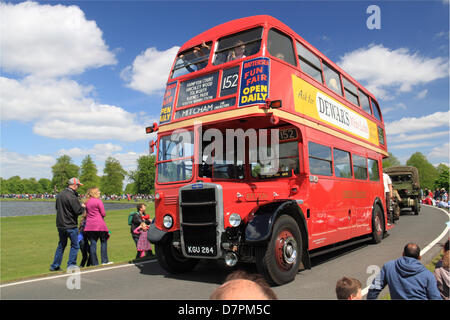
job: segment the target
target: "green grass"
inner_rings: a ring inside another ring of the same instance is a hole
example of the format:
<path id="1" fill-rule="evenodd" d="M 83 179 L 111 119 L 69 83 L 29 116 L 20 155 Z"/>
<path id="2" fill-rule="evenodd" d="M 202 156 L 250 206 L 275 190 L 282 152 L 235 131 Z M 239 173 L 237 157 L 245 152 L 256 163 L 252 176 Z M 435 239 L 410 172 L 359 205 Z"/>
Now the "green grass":
<path id="1" fill-rule="evenodd" d="M 53 260 L 58 241 L 58 233 L 56 227 L 56 215 L 35 215 L 37 216 L 15 217 L 2 217 L 0 227 L 0 255 L 1 259 L 0 268 L 0 279 L 1 283 L 49 273 L 49 268 Z M 108 252 L 109 260 L 115 263 L 127 262 L 134 259 L 136 255 L 136 248 L 130 234 L 130 227 L 127 222 L 128 220 L 128 214 L 134 209 L 124 209 L 122 210 L 107 211 L 105 221 L 111 233 L 111 237 L 108 241 Z M 61 268 L 65 270 L 70 248 L 70 240 L 65 250 Z M 147 212 L 153 219 L 154 215 L 154 203 L 147 203 Z M 97 253 L 100 261 L 100 243 L 99 241 Z M 81 252 L 79 252 L 77 262 L 81 263 Z"/>

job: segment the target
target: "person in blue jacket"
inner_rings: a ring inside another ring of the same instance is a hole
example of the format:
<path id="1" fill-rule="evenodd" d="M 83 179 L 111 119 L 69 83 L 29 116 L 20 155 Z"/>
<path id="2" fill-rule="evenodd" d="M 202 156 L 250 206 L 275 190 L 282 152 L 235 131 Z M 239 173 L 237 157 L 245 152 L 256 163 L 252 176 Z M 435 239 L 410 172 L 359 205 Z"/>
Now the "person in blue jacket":
<path id="1" fill-rule="evenodd" d="M 433 274 L 421 264 L 420 247 L 414 243 L 408 243 L 404 248 L 403 255 L 401 258 L 387 262 L 382 268 L 380 273 L 374 279 L 369 289 L 367 296 L 368 300 L 376 299 L 385 286 L 388 285 L 391 299 L 404 300 L 442 300 L 437 287 L 437 283 Z"/>

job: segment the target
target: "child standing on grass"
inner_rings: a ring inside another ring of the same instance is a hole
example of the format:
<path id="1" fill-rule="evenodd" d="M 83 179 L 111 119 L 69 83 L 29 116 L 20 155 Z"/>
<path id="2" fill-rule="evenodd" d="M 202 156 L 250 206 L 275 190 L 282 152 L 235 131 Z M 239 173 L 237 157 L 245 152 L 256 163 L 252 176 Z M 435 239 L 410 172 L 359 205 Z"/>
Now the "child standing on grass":
<path id="1" fill-rule="evenodd" d="M 148 241 L 147 236 L 148 231 L 151 220 L 146 220 L 140 224 L 133 232 L 136 234 L 139 234 L 139 239 L 137 245 L 137 249 L 138 253 L 140 253 L 139 257 L 142 258 L 144 257 L 147 251 L 149 256 L 152 255 L 152 251 L 150 242 Z"/>
<path id="2" fill-rule="evenodd" d="M 82 260 L 80 264 L 80 267 L 84 267 L 86 265 L 87 267 L 91 265 L 91 263 L 89 257 L 89 243 L 87 238 L 85 235 L 84 230 L 86 222 L 86 213 L 85 211 L 82 215 L 80 222 L 79 229 L 78 239 L 81 253 L 82 253 Z"/>

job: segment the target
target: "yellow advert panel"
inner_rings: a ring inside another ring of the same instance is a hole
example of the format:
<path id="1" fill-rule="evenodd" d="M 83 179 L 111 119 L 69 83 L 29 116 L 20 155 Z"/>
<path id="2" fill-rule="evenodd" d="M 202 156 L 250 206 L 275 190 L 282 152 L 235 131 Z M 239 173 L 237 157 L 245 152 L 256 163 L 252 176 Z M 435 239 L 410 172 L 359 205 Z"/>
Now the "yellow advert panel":
<path id="1" fill-rule="evenodd" d="M 377 125 L 373 122 L 347 107 L 302 79 L 292 74 L 293 91 L 296 111 L 334 127 L 342 130 L 354 136 L 361 138 L 378 146 L 379 145 L 378 136 Z"/>

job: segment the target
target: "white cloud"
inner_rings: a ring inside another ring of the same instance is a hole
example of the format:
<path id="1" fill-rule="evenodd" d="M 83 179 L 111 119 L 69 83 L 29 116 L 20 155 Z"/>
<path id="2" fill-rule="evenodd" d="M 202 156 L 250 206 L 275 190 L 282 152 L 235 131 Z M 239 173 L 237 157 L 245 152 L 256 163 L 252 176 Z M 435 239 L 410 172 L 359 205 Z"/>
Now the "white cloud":
<path id="1" fill-rule="evenodd" d="M 395 106 L 391 107 L 382 107 L 382 112 L 384 115 L 392 111 L 400 109 L 406 110 L 407 108 L 405 104 L 403 103 L 397 103 Z"/>
<path id="2" fill-rule="evenodd" d="M 88 155 L 90 155 L 94 162 L 96 162 L 99 176 L 103 174 L 104 164 L 105 160 L 110 156 L 118 160 L 122 166 L 126 171 L 135 170 L 137 165 L 137 160 L 140 156 L 144 155 L 148 155 L 148 153 L 139 153 L 132 151 L 124 152 L 120 152 L 123 150 L 122 146 L 117 145 L 110 143 L 104 144 L 96 144 L 91 148 L 81 148 L 77 147 L 68 149 L 62 149 L 58 150 L 57 154 L 58 156 L 67 155 L 75 159 L 79 160 L 80 164 L 81 164 L 82 159 Z"/>
<path id="3" fill-rule="evenodd" d="M 372 44 L 365 48 L 361 48 L 346 54 L 342 57 L 338 63 L 341 67 L 356 79 L 367 83 L 366 87 L 376 96 L 385 100 L 392 100 L 394 95 L 412 90 L 414 86 L 426 84 L 437 79 L 443 78 L 448 76 L 448 63 L 446 59 L 440 57 L 434 58 L 429 58 L 422 56 L 416 52 L 411 52 L 406 48 L 392 49 L 386 48 L 382 45 L 376 45 Z"/>
<path id="4" fill-rule="evenodd" d="M 449 117 L 450 111 L 445 112 L 438 112 L 425 116 L 418 118 L 410 117 L 406 117 L 386 124 L 386 130 L 387 134 L 392 135 L 411 132 L 422 132 L 429 129 L 436 128 L 444 126 L 449 126 Z"/>
<path id="5" fill-rule="evenodd" d="M 68 155 L 75 158 L 84 157 L 88 155 L 95 157 L 101 156 L 105 158 L 110 155 L 114 152 L 117 152 L 122 150 L 121 146 L 110 143 L 104 144 L 95 144 L 92 148 L 88 149 L 82 149 L 77 147 L 69 149 L 60 149 L 57 153 L 59 156 L 64 155 Z"/>
<path id="6" fill-rule="evenodd" d="M 425 89 L 421 91 L 416 95 L 416 99 L 421 99 L 425 98 L 426 94 L 427 96 L 428 91 L 429 90 Z"/>
<path id="7" fill-rule="evenodd" d="M 26 122 L 34 122 L 33 129 L 34 133 L 51 138 L 103 140 L 137 141 L 149 138 L 145 134 L 145 124 L 138 121 L 142 118 L 119 107 L 99 103 L 90 97 L 92 87 L 83 87 L 73 80 L 65 79 L 56 80 L 52 79 L 43 79 L 29 76 L 22 80 L 17 80 L 0 77 L 0 107 L 2 120 L 14 120 Z"/>
<path id="8" fill-rule="evenodd" d="M 14 72 L 49 77 L 79 74 L 89 68 L 96 68 L 117 63 L 114 55 L 108 48 L 102 38 L 102 32 L 97 26 L 95 21 L 88 21 L 80 8 L 76 6 L 50 5 L 42 5 L 35 2 L 25 2 L 17 4 L 9 4 L 1 3 L 2 19 L 1 23 L 2 33 L 2 68 L 7 72 Z"/>
<path id="9" fill-rule="evenodd" d="M 401 142 L 415 141 L 422 140 L 430 139 L 445 136 L 449 137 L 449 131 L 442 131 L 438 132 L 426 133 L 416 134 L 412 134 L 414 135 L 402 133 L 398 135 L 391 137 L 389 137 L 388 142 L 392 143 Z"/>
<path id="10" fill-rule="evenodd" d="M 423 143 L 418 143 L 402 144 L 389 146 L 389 148 L 390 150 L 395 149 L 412 149 L 420 147 L 428 147 L 433 145 L 435 143 L 431 142 L 421 142 Z"/>
<path id="11" fill-rule="evenodd" d="M 432 149 L 432 150 L 427 156 L 427 158 L 433 159 L 434 158 L 446 158 L 447 160 L 446 162 L 448 165 L 450 152 L 449 146 L 449 142 L 446 143 L 443 143 L 443 144 Z"/>
<path id="12" fill-rule="evenodd" d="M 27 155 L 21 154 L 4 149 L 0 149 L 0 177 L 7 179 L 13 176 L 17 175 L 23 178 L 37 178 L 35 179 L 46 178 L 51 179 L 52 175 L 51 170 L 51 166 L 57 161 L 52 155 L 44 155 L 40 154 L 36 155 Z"/>
<path id="13" fill-rule="evenodd" d="M 180 48 L 176 46 L 164 51 L 159 51 L 153 47 L 149 48 L 138 56 L 135 59 L 132 65 L 127 67 L 122 71 L 121 76 L 127 83 L 127 86 L 135 90 L 148 94 L 158 93 L 159 94 L 163 93 L 168 78 L 169 72 L 177 52 Z"/>

